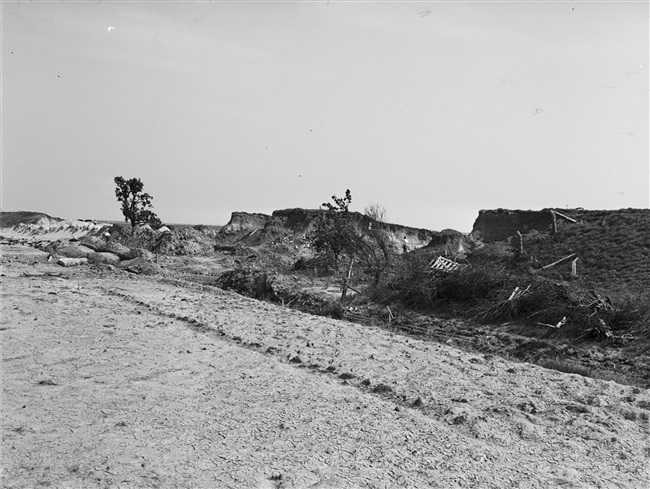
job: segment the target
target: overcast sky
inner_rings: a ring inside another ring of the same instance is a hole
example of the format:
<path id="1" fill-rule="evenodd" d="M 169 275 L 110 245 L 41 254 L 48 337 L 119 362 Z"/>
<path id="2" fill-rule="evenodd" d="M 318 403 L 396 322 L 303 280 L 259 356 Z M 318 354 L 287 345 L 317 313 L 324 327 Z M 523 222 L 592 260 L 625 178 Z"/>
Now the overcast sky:
<path id="1" fill-rule="evenodd" d="M 16 2 L 2 1 L 2 204 L 4 211 L 29 210 L 66 218 L 122 219 L 112 183 L 116 175 L 141 178 L 158 214 L 167 223 L 226 224 L 232 211 L 265 212 L 292 207 L 313 208 L 350 188 L 353 199 L 351 210 L 362 211 L 371 201 L 385 205 L 390 222 L 437 230 L 451 228 L 469 232 L 480 208 L 538 209 L 543 207 L 611 209 L 649 206 L 649 2 L 582 2 L 260 2 Z"/>

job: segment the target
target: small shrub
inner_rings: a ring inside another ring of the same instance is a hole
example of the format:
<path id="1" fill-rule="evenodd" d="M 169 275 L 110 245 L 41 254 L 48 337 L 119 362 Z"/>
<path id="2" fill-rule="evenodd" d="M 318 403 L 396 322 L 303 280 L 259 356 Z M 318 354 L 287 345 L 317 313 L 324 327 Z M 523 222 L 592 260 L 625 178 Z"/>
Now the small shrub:
<path id="1" fill-rule="evenodd" d="M 382 222 L 386 222 L 387 213 L 386 209 L 383 205 L 376 203 L 370 203 L 364 210 L 364 215 L 365 215 L 377 221 Z"/>

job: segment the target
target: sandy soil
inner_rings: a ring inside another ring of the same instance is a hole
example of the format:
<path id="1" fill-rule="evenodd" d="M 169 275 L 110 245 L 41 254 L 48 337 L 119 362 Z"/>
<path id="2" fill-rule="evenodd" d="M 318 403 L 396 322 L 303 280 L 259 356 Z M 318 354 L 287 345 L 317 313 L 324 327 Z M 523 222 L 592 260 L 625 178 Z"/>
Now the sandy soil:
<path id="1" fill-rule="evenodd" d="M 22 246 L 3 246 L 2 251 L 2 479 L 3 487 L 185 487 L 208 488 L 399 487 L 650 488 L 650 393 L 645 389 L 551 371 L 530 364 L 512 363 L 494 356 L 469 354 L 445 345 L 417 340 L 375 328 L 313 316 L 195 284 L 142 277 L 104 267 L 60 268 L 45 262 L 41 253 Z"/>

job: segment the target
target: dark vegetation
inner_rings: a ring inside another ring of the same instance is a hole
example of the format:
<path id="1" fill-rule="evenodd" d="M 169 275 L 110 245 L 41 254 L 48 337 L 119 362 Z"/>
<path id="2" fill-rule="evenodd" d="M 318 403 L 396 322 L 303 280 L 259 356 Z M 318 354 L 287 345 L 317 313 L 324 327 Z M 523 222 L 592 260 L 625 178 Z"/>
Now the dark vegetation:
<path id="1" fill-rule="evenodd" d="M 345 198 L 332 197 L 333 203 L 323 203 L 321 207 L 325 212 L 317 214 L 313 231 L 306 237 L 317 253 L 311 267 L 329 270 L 340 275 L 342 280 L 342 288 L 341 301 L 345 302 L 355 266 L 358 274 L 369 280 L 373 287 L 377 287 L 381 281 L 384 273 L 389 267 L 394 254 L 385 232 L 380 229 L 372 229 L 372 221 L 369 221 L 369 229 L 361 229 L 364 223 L 359 221 L 356 215 L 349 213 L 349 206 L 352 201 L 350 190 L 346 190 Z M 383 218 L 385 214 L 378 205 L 374 204 L 370 209 L 374 216 Z M 346 269 L 341 270 L 340 266 L 342 258 L 345 258 Z"/>
<path id="2" fill-rule="evenodd" d="M 116 185 L 115 194 L 118 201 L 121 205 L 121 210 L 126 222 L 130 222 L 133 227 L 142 224 L 148 224 L 155 229 L 162 226 L 162 222 L 153 211 L 153 206 L 151 203 L 154 197 L 143 191 L 144 185 L 141 180 L 137 178 L 132 178 L 126 181 L 123 177 L 119 176 L 114 179 Z"/>
<path id="3" fill-rule="evenodd" d="M 389 304 L 397 301 L 408 307 L 424 312 L 442 313 L 474 320 L 481 323 L 498 324 L 518 322 L 536 327 L 548 328 L 547 333 L 577 339 L 593 339 L 619 341 L 650 340 L 650 298 L 642 293 L 614 294 L 605 295 L 604 291 L 587 287 L 579 281 L 565 282 L 534 275 L 520 274 L 506 268 L 486 264 L 471 266 L 471 256 L 467 261 L 470 267 L 449 273 L 434 273 L 420 267 L 428 262 L 408 257 L 394 275 L 392 281 L 387 283 L 382 290 L 377 290 L 375 298 Z"/>

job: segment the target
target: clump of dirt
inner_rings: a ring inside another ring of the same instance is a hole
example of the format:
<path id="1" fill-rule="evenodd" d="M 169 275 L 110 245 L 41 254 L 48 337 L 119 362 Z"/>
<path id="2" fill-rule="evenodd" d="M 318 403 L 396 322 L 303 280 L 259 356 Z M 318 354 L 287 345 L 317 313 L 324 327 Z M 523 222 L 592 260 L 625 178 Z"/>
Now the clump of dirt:
<path id="1" fill-rule="evenodd" d="M 126 260 L 137 257 L 134 250 L 143 249 L 142 247 L 136 247 L 132 248 L 124 244 L 117 240 L 103 237 L 93 236 L 82 237 L 79 242 L 83 245 L 97 252 L 101 252 L 112 253 L 116 255 L 121 259 Z M 52 242 L 46 249 L 52 252 L 60 252 L 59 242 Z"/>

